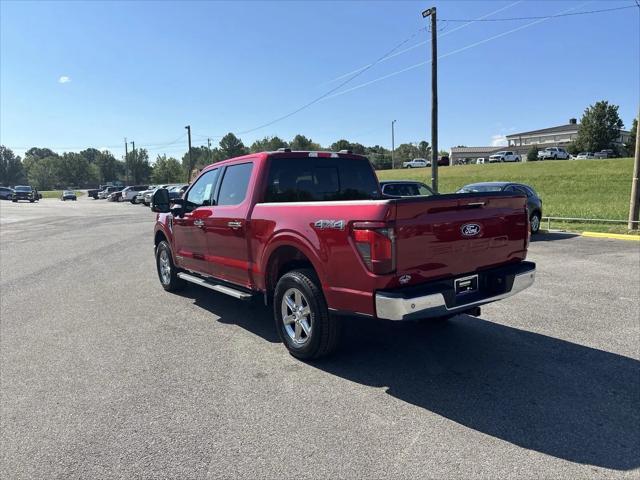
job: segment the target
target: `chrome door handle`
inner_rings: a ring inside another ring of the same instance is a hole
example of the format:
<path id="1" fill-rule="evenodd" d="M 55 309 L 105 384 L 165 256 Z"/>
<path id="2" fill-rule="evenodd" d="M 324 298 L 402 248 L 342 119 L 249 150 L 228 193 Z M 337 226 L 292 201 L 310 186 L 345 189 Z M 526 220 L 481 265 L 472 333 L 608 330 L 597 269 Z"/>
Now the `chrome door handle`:
<path id="1" fill-rule="evenodd" d="M 228 227 L 236 229 L 237 228 L 241 228 L 242 226 L 242 222 L 240 221 L 230 221 L 227 223 Z"/>
<path id="2" fill-rule="evenodd" d="M 204 225 L 204 221 L 202 220 L 197 219 L 193 221 L 193 225 L 199 227 L 203 227 Z"/>

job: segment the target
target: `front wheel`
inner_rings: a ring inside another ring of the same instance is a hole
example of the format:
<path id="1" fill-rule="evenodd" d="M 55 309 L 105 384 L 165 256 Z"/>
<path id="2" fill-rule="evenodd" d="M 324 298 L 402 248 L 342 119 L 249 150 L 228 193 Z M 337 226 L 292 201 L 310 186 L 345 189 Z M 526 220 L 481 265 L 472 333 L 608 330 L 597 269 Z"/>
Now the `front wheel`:
<path id="1" fill-rule="evenodd" d="M 539 232 L 541 219 L 540 214 L 536 212 L 535 212 L 531 215 L 530 220 L 530 229 L 532 234 L 536 234 Z"/>
<path id="2" fill-rule="evenodd" d="M 177 276 L 178 271 L 174 264 L 169 244 L 165 241 L 161 241 L 156 248 L 156 262 L 158 275 L 162 286 L 166 291 L 178 291 L 185 287 L 185 281 L 181 279 Z"/>
<path id="3" fill-rule="evenodd" d="M 274 295 L 274 318 L 277 330 L 281 339 L 291 354 L 297 358 L 305 360 L 315 359 L 332 353 L 339 343 L 340 323 L 329 311 L 317 277 L 313 271 L 308 269 L 292 270 L 282 276 L 277 284 Z"/>

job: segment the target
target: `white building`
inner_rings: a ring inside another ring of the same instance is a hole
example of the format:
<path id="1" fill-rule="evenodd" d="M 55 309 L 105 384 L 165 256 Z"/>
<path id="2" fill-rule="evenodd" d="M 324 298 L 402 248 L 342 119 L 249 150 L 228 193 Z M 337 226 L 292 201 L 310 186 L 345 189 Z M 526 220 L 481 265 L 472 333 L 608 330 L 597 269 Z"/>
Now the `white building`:
<path id="1" fill-rule="evenodd" d="M 506 137 L 509 147 L 519 147 L 536 145 L 541 147 L 548 146 L 566 146 L 577 138 L 579 124 L 575 118 L 571 118 L 567 124 L 554 127 L 508 135 Z M 620 146 L 628 143 L 631 137 L 630 132 L 625 130 L 620 130 L 620 136 L 614 143 Z"/>

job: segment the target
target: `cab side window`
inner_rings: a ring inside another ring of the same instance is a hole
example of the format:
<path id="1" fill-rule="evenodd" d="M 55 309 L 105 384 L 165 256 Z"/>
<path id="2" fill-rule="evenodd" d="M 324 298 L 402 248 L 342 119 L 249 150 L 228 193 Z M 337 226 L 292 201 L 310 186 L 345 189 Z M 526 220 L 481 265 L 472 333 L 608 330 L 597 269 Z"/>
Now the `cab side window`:
<path id="1" fill-rule="evenodd" d="M 217 205 L 224 206 L 239 205 L 245 199 L 253 167 L 253 163 L 243 163 L 227 167 L 219 191 Z"/>
<path id="2" fill-rule="evenodd" d="M 213 169 L 203 174 L 194 184 L 187 194 L 185 201 L 185 211 L 190 212 L 199 207 L 212 205 L 212 196 L 219 174 L 219 169 Z"/>

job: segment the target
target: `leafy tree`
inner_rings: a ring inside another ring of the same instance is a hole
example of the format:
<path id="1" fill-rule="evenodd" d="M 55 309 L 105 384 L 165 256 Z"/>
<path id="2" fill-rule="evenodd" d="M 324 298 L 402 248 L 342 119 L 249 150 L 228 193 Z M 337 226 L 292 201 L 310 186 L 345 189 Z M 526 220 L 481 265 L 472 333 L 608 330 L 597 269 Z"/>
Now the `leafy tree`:
<path id="1" fill-rule="evenodd" d="M 59 156 L 54 152 L 48 148 L 33 147 L 25 152 L 25 159 L 30 159 L 40 160 L 49 157 L 54 157 Z"/>
<path id="2" fill-rule="evenodd" d="M 255 153 L 265 151 L 275 151 L 281 148 L 288 148 L 288 143 L 280 138 L 276 136 L 273 137 L 264 137 L 263 139 L 254 141 L 250 148 L 250 153 Z"/>
<path id="3" fill-rule="evenodd" d="M 331 151 L 339 152 L 341 150 L 349 150 L 356 154 L 364 155 L 366 152 L 366 148 L 362 144 L 356 143 L 352 143 L 344 139 L 341 139 L 331 145 L 330 148 Z"/>
<path id="4" fill-rule="evenodd" d="M 90 147 L 78 153 L 82 156 L 91 164 L 96 163 L 96 162 L 99 158 L 101 154 L 101 153 L 98 149 Z"/>
<path id="5" fill-rule="evenodd" d="M 575 143 L 577 142 L 573 141 L 566 146 L 566 150 L 569 154 L 574 155 L 576 155 L 581 152 L 580 151 L 579 146 Z"/>
<path id="6" fill-rule="evenodd" d="M 97 173 L 98 183 L 103 184 L 118 179 L 124 172 L 124 163 L 117 160 L 107 149 L 97 155 L 94 161 L 97 168 Z"/>
<path id="7" fill-rule="evenodd" d="M 392 168 L 391 155 L 388 153 L 371 153 L 367 155 L 367 156 L 372 164 L 376 170 L 384 170 Z"/>
<path id="8" fill-rule="evenodd" d="M 19 184 L 24 182 L 26 178 L 25 172 L 20 157 L 15 155 L 12 150 L 0 144 L 0 185 L 6 185 L 6 186 Z"/>
<path id="9" fill-rule="evenodd" d="M 526 157 L 528 162 L 529 161 L 537 161 L 538 159 L 538 147 L 537 145 L 533 145 L 528 151 Z"/>
<path id="10" fill-rule="evenodd" d="M 430 159 L 431 157 L 431 147 L 427 141 L 422 141 L 418 143 L 418 156 L 421 158 Z"/>
<path id="11" fill-rule="evenodd" d="M 84 186 L 88 184 L 95 183 L 96 179 L 91 177 L 93 172 L 90 168 L 90 164 L 83 155 L 73 152 L 65 152 L 62 156 L 54 161 L 57 180 L 66 186 Z"/>
<path id="12" fill-rule="evenodd" d="M 308 138 L 303 135 L 297 134 L 290 143 L 290 147 L 292 150 L 303 151 L 315 151 L 322 150 L 322 147 L 318 144 L 312 141 L 312 139 Z"/>
<path id="13" fill-rule="evenodd" d="M 28 175 L 29 184 L 33 185 L 39 190 L 47 190 L 52 188 L 57 182 L 57 175 L 58 167 L 57 163 L 59 160 L 59 156 L 52 156 L 44 158 L 35 161 L 29 170 Z"/>
<path id="14" fill-rule="evenodd" d="M 172 157 L 168 157 L 165 155 L 158 155 L 152 171 L 151 178 L 152 183 L 156 184 L 165 183 L 171 183 L 184 181 L 185 177 L 185 171 L 179 161 Z"/>
<path id="15" fill-rule="evenodd" d="M 449 156 L 449 152 L 445 150 L 440 150 L 438 154 L 439 157 L 443 157 L 444 156 L 448 157 Z"/>
<path id="16" fill-rule="evenodd" d="M 626 154 L 629 156 L 635 156 L 635 147 L 637 131 L 638 123 L 638 119 L 634 117 L 630 131 L 631 137 L 629 141 L 625 145 Z"/>
<path id="17" fill-rule="evenodd" d="M 232 133 L 231 132 L 226 135 L 220 140 L 219 145 L 223 158 L 227 159 L 243 155 L 247 153 L 247 150 L 241 140 Z"/>
<path id="18" fill-rule="evenodd" d="M 128 181 L 134 184 L 139 184 L 147 182 L 151 173 L 151 166 L 149 163 L 148 151 L 142 148 L 129 152 L 125 161 L 126 174 Z"/>
<path id="19" fill-rule="evenodd" d="M 404 143 L 397 146 L 394 155 L 394 159 L 396 167 L 402 165 L 402 162 L 409 161 L 415 158 L 426 158 L 421 156 L 421 152 L 418 147 L 412 144 L 408 143 Z"/>
<path id="20" fill-rule="evenodd" d="M 600 101 L 586 108 L 578 128 L 578 134 L 576 140 L 577 145 L 580 149 L 588 151 L 595 152 L 613 147 L 613 142 L 619 137 L 623 124 L 618 114 L 618 105 L 609 105 L 608 101 Z"/>

